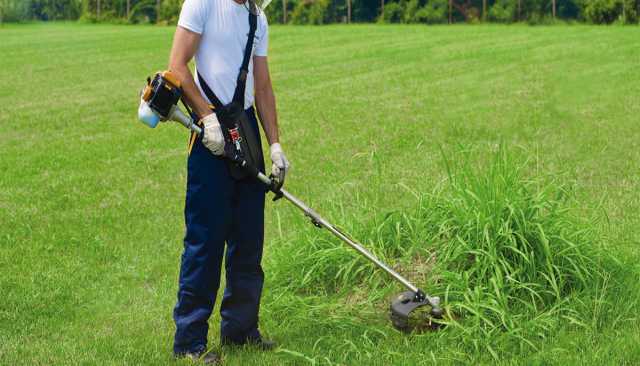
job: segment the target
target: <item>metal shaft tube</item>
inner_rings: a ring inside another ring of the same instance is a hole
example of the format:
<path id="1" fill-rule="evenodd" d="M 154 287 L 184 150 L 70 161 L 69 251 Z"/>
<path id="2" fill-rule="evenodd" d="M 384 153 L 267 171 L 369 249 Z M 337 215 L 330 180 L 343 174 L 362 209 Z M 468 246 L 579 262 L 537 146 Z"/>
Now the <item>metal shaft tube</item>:
<path id="1" fill-rule="evenodd" d="M 386 272 L 412 292 L 418 293 L 419 289 L 405 278 L 382 262 L 370 252 L 357 242 L 356 242 L 345 235 L 303 202 L 284 189 L 281 189 L 282 196 L 300 209 L 315 223 L 325 228 L 354 249 L 367 258 L 367 259 Z M 265 175 L 259 172 L 258 179 L 269 186 L 272 181 Z"/>
<path id="2" fill-rule="evenodd" d="M 175 107 L 171 115 L 171 120 L 178 122 L 187 128 L 198 134 L 198 135 L 202 133 L 202 129 L 188 116 L 177 107 Z"/>

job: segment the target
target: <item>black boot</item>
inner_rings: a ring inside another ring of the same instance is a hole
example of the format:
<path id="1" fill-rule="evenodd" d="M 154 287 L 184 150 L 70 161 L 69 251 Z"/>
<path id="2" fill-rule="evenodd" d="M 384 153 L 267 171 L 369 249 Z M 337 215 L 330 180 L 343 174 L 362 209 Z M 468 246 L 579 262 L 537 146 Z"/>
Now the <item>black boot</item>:
<path id="1" fill-rule="evenodd" d="M 193 361 L 200 361 L 208 365 L 219 365 L 221 361 L 219 355 L 212 351 L 206 351 L 206 349 L 199 350 L 177 354 L 174 355 L 178 359 L 184 358 L 185 359 L 189 359 Z"/>
<path id="2" fill-rule="evenodd" d="M 278 347 L 277 342 L 276 342 L 272 340 L 266 340 L 262 337 L 256 340 L 251 340 L 247 341 L 247 344 L 253 347 L 255 347 L 263 351 L 269 351 L 273 350 Z"/>
<path id="3" fill-rule="evenodd" d="M 242 342 L 236 342 L 229 340 L 231 339 L 223 338 L 221 341 L 222 346 L 241 346 L 245 345 L 256 348 L 263 351 L 269 351 L 273 350 L 278 347 L 277 342 L 269 340 L 265 340 L 265 339 L 261 337 L 256 339 L 249 339 Z"/>

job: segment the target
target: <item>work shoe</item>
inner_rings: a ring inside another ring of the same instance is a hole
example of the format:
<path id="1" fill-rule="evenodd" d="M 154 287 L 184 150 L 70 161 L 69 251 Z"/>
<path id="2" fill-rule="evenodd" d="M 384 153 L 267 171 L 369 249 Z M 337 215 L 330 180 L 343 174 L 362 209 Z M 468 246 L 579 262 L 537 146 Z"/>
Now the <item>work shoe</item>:
<path id="1" fill-rule="evenodd" d="M 273 350 L 278 347 L 277 342 L 269 340 L 265 340 L 265 339 L 261 337 L 257 339 L 249 339 L 243 342 L 234 342 L 228 339 L 223 338 L 221 341 L 222 346 L 242 346 L 244 345 L 255 348 L 262 351 L 269 351 Z"/>
<path id="2" fill-rule="evenodd" d="M 266 340 L 262 338 L 260 338 L 256 340 L 249 340 L 247 343 L 249 346 L 257 348 L 260 350 L 265 351 L 269 351 L 273 350 L 278 347 L 277 342 L 276 342 L 272 340 Z"/>
<path id="3" fill-rule="evenodd" d="M 175 354 L 175 359 L 188 359 L 192 361 L 199 361 L 205 364 L 210 365 L 219 365 L 221 360 L 219 356 L 215 352 L 211 351 L 207 351 L 205 348 L 194 351 L 177 354 Z"/>

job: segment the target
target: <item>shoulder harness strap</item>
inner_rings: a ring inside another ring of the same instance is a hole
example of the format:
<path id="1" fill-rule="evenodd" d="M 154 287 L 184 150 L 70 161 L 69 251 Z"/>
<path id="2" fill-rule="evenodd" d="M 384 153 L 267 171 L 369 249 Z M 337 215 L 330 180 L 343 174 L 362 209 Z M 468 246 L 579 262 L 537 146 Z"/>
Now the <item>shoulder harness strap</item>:
<path id="1" fill-rule="evenodd" d="M 249 13 L 249 23 L 250 27 L 241 67 L 237 78 L 237 82 L 232 101 L 238 103 L 244 110 L 244 105 L 246 82 L 248 72 L 248 68 L 252 52 L 253 46 L 257 25 L 257 17 L 253 8 Z M 219 99 L 211 89 L 198 71 L 197 75 L 201 87 L 207 97 L 216 109 L 220 109 L 223 105 Z M 250 6 L 255 6 L 250 0 Z"/>

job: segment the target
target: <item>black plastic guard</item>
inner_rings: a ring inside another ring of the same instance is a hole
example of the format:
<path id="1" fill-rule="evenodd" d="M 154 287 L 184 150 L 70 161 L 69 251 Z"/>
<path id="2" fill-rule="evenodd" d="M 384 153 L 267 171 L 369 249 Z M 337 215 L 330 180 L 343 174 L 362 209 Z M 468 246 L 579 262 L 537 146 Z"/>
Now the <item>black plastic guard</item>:
<path id="1" fill-rule="evenodd" d="M 427 306 L 431 307 L 430 315 L 434 318 L 442 318 L 442 312 L 437 303 L 432 304 L 429 297 L 427 297 L 423 300 L 418 300 L 415 293 L 411 291 L 407 291 L 402 293 L 395 298 L 390 307 L 392 324 L 396 329 L 407 332 L 411 331 L 413 328 L 410 324 L 410 314 L 415 310 L 423 306 Z"/>

